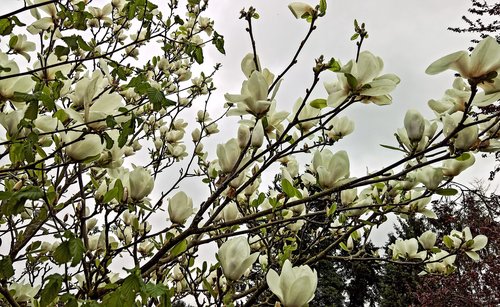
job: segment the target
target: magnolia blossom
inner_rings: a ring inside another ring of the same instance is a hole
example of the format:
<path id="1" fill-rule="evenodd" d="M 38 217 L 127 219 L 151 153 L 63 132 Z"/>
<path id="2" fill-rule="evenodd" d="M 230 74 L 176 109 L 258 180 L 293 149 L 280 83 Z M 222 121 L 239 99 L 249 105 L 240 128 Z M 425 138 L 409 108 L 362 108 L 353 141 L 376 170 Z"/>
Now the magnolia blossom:
<path id="1" fill-rule="evenodd" d="M 437 235 L 431 231 L 429 230 L 425 232 L 418 238 L 418 240 L 424 249 L 429 250 L 430 250 L 434 247 L 436 240 Z"/>
<path id="2" fill-rule="evenodd" d="M 13 298 L 14 298 L 16 302 L 20 303 L 21 302 L 27 302 L 31 303 L 31 301 L 38 292 L 41 286 L 32 287 L 30 284 L 17 283 L 13 283 L 9 285 L 9 292 L 13 291 Z"/>
<path id="3" fill-rule="evenodd" d="M 397 85 L 400 81 L 399 77 L 393 74 L 387 74 L 379 76 L 383 68 L 383 63 L 382 59 L 367 51 L 364 51 L 360 53 L 357 63 L 352 60 L 342 67 L 341 71 L 337 73 L 338 81 L 331 83 L 325 83 L 325 87 L 328 93 L 328 105 L 332 107 L 337 107 L 351 94 L 362 97 L 364 102 L 372 102 L 378 105 L 385 105 L 390 104 L 392 99 L 389 94 Z"/>
<path id="4" fill-rule="evenodd" d="M 443 179 L 443 171 L 439 168 L 435 168 L 431 166 L 425 166 L 417 171 L 416 174 L 415 179 L 419 182 L 423 184 L 427 189 L 432 190 L 436 190 L 441 183 Z"/>
<path id="5" fill-rule="evenodd" d="M 230 280 L 236 281 L 244 274 L 247 269 L 249 269 L 259 256 L 258 252 L 250 254 L 250 247 L 245 237 L 236 237 L 228 240 L 221 245 L 218 252 L 218 257 L 225 276 Z"/>
<path id="6" fill-rule="evenodd" d="M 237 108 L 230 109 L 227 114 L 228 116 L 235 115 L 240 115 L 251 114 L 258 118 L 264 115 L 268 111 L 271 102 L 267 99 L 268 91 L 268 86 L 269 86 L 264 74 L 259 71 L 254 71 L 248 80 L 243 81 L 241 90 L 241 94 L 225 94 L 225 97 L 228 102 L 237 104 Z"/>
<path id="7" fill-rule="evenodd" d="M 478 138 L 479 129 L 477 125 L 473 125 L 462 129 L 457 133 L 455 138 L 453 141 L 454 146 L 458 149 L 465 150 L 469 149 L 477 142 Z M 460 111 L 454 113 L 450 115 L 446 114 L 443 120 L 443 132 L 446 137 L 450 136 L 453 131 L 458 127 L 464 115 L 464 113 Z M 473 122 L 473 118 L 467 117 L 463 123 L 463 125 L 469 124 Z"/>
<path id="8" fill-rule="evenodd" d="M 35 43 L 31 42 L 27 40 L 27 36 L 24 34 L 20 34 L 15 36 L 17 37 L 15 44 L 11 47 L 14 52 L 21 55 L 26 58 L 27 61 L 29 62 L 31 58 L 28 52 L 33 51 L 35 51 L 36 46 Z M 13 35 L 12 34 L 11 37 L 11 41 L 13 37 Z"/>
<path id="9" fill-rule="evenodd" d="M 345 117 L 335 117 L 328 123 L 332 126 L 332 130 L 327 131 L 328 138 L 329 137 L 334 140 L 338 140 L 349 134 L 350 134 L 354 131 L 355 125 L 354 121 L 350 120 L 348 117 L 344 116 Z"/>
<path id="10" fill-rule="evenodd" d="M 154 187 L 154 180 L 149 171 L 142 167 L 135 167 L 129 174 L 129 195 L 132 199 L 137 201 L 142 199 L 149 195 L 152 191 Z"/>
<path id="11" fill-rule="evenodd" d="M 412 238 L 408 240 L 397 239 L 395 243 L 391 245 L 393 257 L 395 259 L 399 257 L 407 258 L 412 259 L 418 258 L 424 261 L 428 253 L 426 251 L 418 252 L 418 242 L 416 238 Z"/>
<path id="12" fill-rule="evenodd" d="M 241 151 L 237 140 L 233 138 L 224 144 L 218 144 L 216 151 L 220 166 L 223 173 L 229 173 L 232 171 L 236 164 L 240 155 Z"/>
<path id="13" fill-rule="evenodd" d="M 463 155 L 457 158 L 445 160 L 443 163 L 442 168 L 443 175 L 451 177 L 457 176 L 459 174 L 463 171 L 471 166 L 475 163 L 475 158 L 473 154 L 469 153 L 464 153 Z"/>
<path id="14" fill-rule="evenodd" d="M 3 101 L 9 100 L 13 97 L 15 92 L 26 93 L 30 93 L 35 84 L 31 78 L 31 76 L 20 76 L 22 77 L 9 78 L 0 80 L 0 102 Z M 19 67 L 15 61 L 9 60 L 8 56 L 4 53 L 0 51 L 0 66 L 6 69 L 10 69 L 10 71 L 0 71 L 0 76 L 3 77 L 19 73 Z M 18 103 L 13 103 L 17 108 L 21 108 L 23 106 Z"/>
<path id="15" fill-rule="evenodd" d="M 408 138 L 412 142 L 419 142 L 422 138 L 424 134 L 425 128 L 425 122 L 423 116 L 417 111 L 412 109 L 407 111 L 404 120 L 404 126 L 406 130 Z"/>
<path id="16" fill-rule="evenodd" d="M 478 43 L 470 55 L 467 51 L 459 51 L 443 57 L 431 64 L 426 70 L 426 74 L 436 74 L 444 71 L 450 69 L 458 72 L 462 77 L 470 80 L 475 79 L 481 79 L 491 73 L 495 72 L 498 74 L 500 71 L 500 46 L 495 38 L 488 36 Z M 479 86 L 484 86 L 480 82 Z"/>
<path id="17" fill-rule="evenodd" d="M 318 175 L 318 182 L 322 187 L 329 188 L 334 187 L 336 183 L 342 179 L 348 178 L 350 173 L 349 159 L 346 151 L 340 151 L 334 154 L 328 149 L 325 149 L 321 151 L 316 151 L 313 158 L 312 165 L 314 170 Z"/>
<path id="18" fill-rule="evenodd" d="M 442 251 L 432 255 L 429 261 L 431 262 L 426 264 L 426 271 L 432 273 L 437 273 L 446 274 L 452 272 L 454 269 L 453 263 L 454 263 L 456 259 L 456 255 L 451 255 L 446 251 L 442 250 Z"/>
<path id="19" fill-rule="evenodd" d="M 313 15 L 315 11 L 313 7 L 308 4 L 300 2 L 293 2 L 288 5 L 288 7 L 294 16 L 294 17 L 298 19 L 307 17 Z"/>
<path id="20" fill-rule="evenodd" d="M 79 161 L 85 160 L 85 159 L 99 155 L 103 152 L 105 145 L 101 143 L 101 139 L 98 135 L 94 134 L 86 134 L 74 131 L 71 131 L 66 133 L 62 133 L 61 136 L 64 142 L 69 145 L 65 147 L 66 154 L 74 160 Z"/>
<path id="21" fill-rule="evenodd" d="M 454 230 L 452 230 L 449 236 L 446 237 L 450 238 L 453 242 L 454 248 L 459 248 L 463 249 L 468 256 L 472 259 L 476 261 L 480 259 L 476 251 L 483 249 L 487 245 L 488 241 L 487 237 L 483 235 L 478 235 L 473 238 L 469 227 L 465 227 L 461 232 Z"/>
<path id="22" fill-rule="evenodd" d="M 314 298 L 318 280 L 317 276 L 317 272 L 306 265 L 292 267 L 291 263 L 288 259 L 284 262 L 280 276 L 275 270 L 270 269 L 266 276 L 266 280 L 270 290 L 276 295 L 285 307 L 301 307 L 307 304 Z"/>
<path id="23" fill-rule="evenodd" d="M 170 220 L 174 223 L 180 224 L 184 224 L 187 219 L 192 215 L 193 211 L 193 202 L 191 198 L 187 196 L 186 192 L 179 191 L 169 200 L 168 209 Z"/>
<path id="24" fill-rule="evenodd" d="M 296 117 L 297 121 L 296 127 L 303 132 L 307 132 L 319 122 L 319 117 L 321 110 L 313 107 L 308 104 L 303 104 L 303 98 L 298 98 L 293 107 L 293 113 L 289 117 L 289 121 L 292 122 Z"/>

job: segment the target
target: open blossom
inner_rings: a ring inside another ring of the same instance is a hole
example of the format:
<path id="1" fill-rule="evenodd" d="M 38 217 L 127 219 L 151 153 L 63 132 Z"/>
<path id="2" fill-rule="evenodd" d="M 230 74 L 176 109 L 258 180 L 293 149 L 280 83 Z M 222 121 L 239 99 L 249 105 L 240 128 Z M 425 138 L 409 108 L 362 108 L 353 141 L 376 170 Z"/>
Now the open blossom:
<path id="1" fill-rule="evenodd" d="M 412 239 L 406 240 L 398 239 L 395 243 L 391 245 L 393 258 L 396 259 L 399 257 L 411 259 L 420 258 L 418 259 L 424 260 L 427 255 L 427 251 L 418 252 L 418 243 L 417 239 L 413 238 Z"/>
<path id="2" fill-rule="evenodd" d="M 228 240 L 221 245 L 218 252 L 218 257 L 223 270 L 224 275 L 230 280 L 236 281 L 244 274 L 247 269 L 249 269 L 259 256 L 258 252 L 250 254 L 251 250 L 246 238 L 242 237 L 236 237 Z"/>
<path id="3" fill-rule="evenodd" d="M 328 149 L 325 149 L 321 151 L 316 151 L 313 158 L 312 165 L 314 170 L 318 175 L 318 182 L 322 187 L 329 188 L 334 187 L 337 182 L 343 179 L 348 178 L 350 173 L 349 166 L 349 159 L 347 153 L 344 151 L 340 151 L 334 154 Z"/>
<path id="4" fill-rule="evenodd" d="M 453 271 L 454 267 L 453 264 L 456 259 L 456 255 L 451 255 L 446 251 L 442 250 L 442 251 L 432 255 L 429 261 L 431 262 L 426 264 L 426 271 L 430 273 L 438 273 L 445 274 Z"/>
<path id="5" fill-rule="evenodd" d="M 362 97 L 364 103 L 372 102 L 378 105 L 386 105 L 391 103 L 392 99 L 389 94 L 397 85 L 400 81 L 399 77 L 393 74 L 388 74 L 380 75 L 383 68 L 383 63 L 382 59 L 367 51 L 362 51 L 357 62 L 352 60 L 342 67 L 341 71 L 337 73 L 338 81 L 331 83 L 325 83 L 325 87 L 328 93 L 328 106 L 337 107 L 351 94 Z"/>
<path id="6" fill-rule="evenodd" d="M 426 73 L 431 75 L 439 73 L 449 69 L 456 71 L 464 78 L 471 80 L 474 79 L 482 79 L 492 73 L 500 73 L 500 45 L 494 37 L 487 36 L 476 46 L 470 55 L 467 51 L 459 51 L 443 57 L 434 62 L 426 69 Z M 479 86 L 485 86 L 488 90 L 489 84 L 480 82 Z"/>
<path id="7" fill-rule="evenodd" d="M 290 261 L 287 259 L 284 263 L 280 275 L 274 270 L 271 268 L 266 276 L 266 280 L 270 290 L 276 295 L 285 307 L 301 307 L 307 304 L 314 298 L 318 280 L 316 271 L 305 265 L 293 267 Z"/>
<path id="8" fill-rule="evenodd" d="M 436 240 L 437 235 L 431 231 L 429 230 L 425 232 L 418 238 L 418 240 L 424 249 L 429 250 L 430 250 L 434 247 Z"/>
<path id="9" fill-rule="evenodd" d="M 483 235 L 478 235 L 473 238 L 469 227 L 465 227 L 461 232 L 453 229 L 448 237 L 452 240 L 454 248 L 459 248 L 463 249 L 468 256 L 472 259 L 476 261 L 480 259 L 478 254 L 475 252 L 482 249 L 486 246 L 488 242 L 488 238 Z"/>
<path id="10" fill-rule="evenodd" d="M 264 115 L 269 109 L 271 102 L 267 99 L 268 91 L 268 83 L 263 73 L 259 71 L 253 71 L 249 79 L 242 82 L 241 94 L 225 94 L 226 100 L 231 103 L 236 103 L 237 107 L 229 110 L 227 114 L 228 116 L 235 115 L 240 115 L 251 114 L 258 118 Z"/>
<path id="11" fill-rule="evenodd" d="M 19 76 L 21 77 L 9 78 L 0 80 L 0 102 L 4 101 L 9 100 L 14 96 L 14 92 L 29 93 L 33 88 L 35 83 L 31 78 L 31 76 Z M 16 62 L 9 59 L 8 55 L 0 51 L 0 66 L 6 69 L 10 69 L 10 71 L 0 71 L 0 76 L 4 77 L 10 75 L 19 73 L 19 68 Z M 21 105 L 14 103 L 15 107 L 21 108 Z"/>

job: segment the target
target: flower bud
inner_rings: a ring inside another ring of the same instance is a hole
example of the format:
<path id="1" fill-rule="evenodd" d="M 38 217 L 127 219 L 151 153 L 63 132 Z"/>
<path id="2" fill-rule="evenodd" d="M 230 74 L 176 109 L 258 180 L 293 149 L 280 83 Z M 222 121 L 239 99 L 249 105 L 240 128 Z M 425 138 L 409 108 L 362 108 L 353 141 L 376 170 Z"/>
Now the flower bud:
<path id="1" fill-rule="evenodd" d="M 152 191 L 154 187 L 154 179 L 146 169 L 142 167 L 135 167 L 134 170 L 129 173 L 129 180 L 130 184 L 129 195 L 132 199 L 137 201 L 142 199 L 149 195 Z"/>
<path id="2" fill-rule="evenodd" d="M 425 128 L 425 121 L 422 115 L 417 111 L 412 109 L 407 111 L 404 120 L 404 126 L 406 130 L 408 137 L 410 141 L 415 143 L 419 142 L 422 138 L 424 134 Z"/>
<path id="3" fill-rule="evenodd" d="M 251 143 L 251 144 L 254 148 L 258 148 L 262 146 L 264 138 L 264 131 L 262 121 L 258 121 L 254 128 L 252 132 Z"/>
<path id="4" fill-rule="evenodd" d="M 169 201 L 168 210 L 169 216 L 172 223 L 180 224 L 184 224 L 187 219 L 192 215 L 193 211 L 193 203 L 191 198 L 187 196 L 186 192 L 180 191 L 173 196 Z"/>

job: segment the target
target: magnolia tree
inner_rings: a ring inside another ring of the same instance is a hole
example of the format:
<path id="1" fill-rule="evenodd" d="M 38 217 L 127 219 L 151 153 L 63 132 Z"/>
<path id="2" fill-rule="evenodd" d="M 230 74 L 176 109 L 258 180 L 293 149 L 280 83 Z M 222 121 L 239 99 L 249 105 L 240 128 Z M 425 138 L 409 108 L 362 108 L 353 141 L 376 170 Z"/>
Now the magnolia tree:
<path id="1" fill-rule="evenodd" d="M 427 120 L 417 111 L 409 109 L 390 149 L 400 151 L 400 159 L 369 174 L 352 176 L 348 152 L 335 150 L 335 145 L 352 132 L 355 124 L 341 113 L 354 104 L 371 103 L 382 106 L 391 104 L 391 93 L 400 82 L 396 74 L 383 74 L 383 60 L 361 47 L 368 35 L 364 25 L 355 22 L 356 55 L 342 65 L 339 60 L 318 54 L 304 96 L 292 103 L 275 100 L 282 79 L 296 63 L 297 58 L 315 28 L 316 21 L 326 14 L 326 0 L 315 6 L 293 2 L 287 7 L 309 30 L 287 67 L 275 75 L 260 64 L 252 29 L 258 16 L 254 8 L 241 11 L 253 49 L 241 62 L 241 93 L 226 94 L 219 114 L 208 114 L 207 106 L 215 87 L 211 79 L 216 70 L 203 65 L 205 48 L 215 48 L 224 54 L 224 38 L 213 29 L 214 22 L 204 15 L 209 1 L 189 0 L 182 4 L 178 1 L 114 0 L 110 3 L 73 0 L 25 1 L 23 8 L 0 17 L 0 122 L 6 132 L 2 144 L 0 228 L 0 295 L 2 304 L 44 306 L 59 304 L 70 306 L 167 306 L 184 299 L 195 305 L 265 305 L 304 306 L 314 298 L 318 276 L 311 266 L 323 259 L 339 261 L 385 261 L 421 266 L 423 273 L 452 274 L 456 255 L 464 253 L 475 260 L 488 239 L 465 228 L 446 233 L 425 232 L 413 239 L 397 241 L 385 254 L 367 249 L 373 230 L 385 222 L 388 214 L 435 216 L 429 203 L 433 194 L 453 194 L 447 183 L 475 162 L 475 152 L 499 150 L 499 114 L 481 112 L 500 98 L 500 45 L 490 36 L 481 41 L 471 54 L 462 50 L 431 63 L 426 72 L 433 75 L 451 68 L 459 74 L 441 99 L 428 102 L 436 117 Z M 204 149 L 228 117 L 240 118 L 237 130 L 211 152 Z M 322 99 L 311 97 L 321 80 L 325 85 Z M 194 194 L 208 195 L 202 202 L 193 202 Z M 179 187 L 186 181 L 195 187 L 186 191 Z"/>

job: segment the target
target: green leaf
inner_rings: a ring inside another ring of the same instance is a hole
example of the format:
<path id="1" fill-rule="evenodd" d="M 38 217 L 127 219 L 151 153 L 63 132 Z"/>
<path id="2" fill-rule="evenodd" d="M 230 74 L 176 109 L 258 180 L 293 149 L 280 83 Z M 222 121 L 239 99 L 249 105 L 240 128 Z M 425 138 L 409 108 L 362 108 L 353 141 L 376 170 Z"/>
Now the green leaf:
<path id="1" fill-rule="evenodd" d="M 164 284 L 158 283 L 160 284 L 147 283 L 142 286 L 141 291 L 143 293 L 149 296 L 150 297 L 158 297 L 167 293 L 168 293 L 168 289 Z"/>
<path id="2" fill-rule="evenodd" d="M 224 43 L 224 37 L 215 31 L 214 32 L 212 41 L 212 45 L 213 43 L 217 49 L 221 54 L 225 54 Z"/>
<path id="3" fill-rule="evenodd" d="M 350 73 L 346 73 L 344 74 L 351 89 L 356 89 L 358 82 L 356 78 L 351 74 Z"/>
<path id="4" fill-rule="evenodd" d="M 30 120 L 34 120 L 37 118 L 38 114 L 38 102 L 36 101 L 32 101 L 28 106 L 28 107 L 25 112 L 24 117 L 26 119 Z"/>
<path id="5" fill-rule="evenodd" d="M 187 248 L 187 239 L 186 241 L 185 239 L 180 242 L 172 249 L 171 253 L 171 257 L 175 257 L 180 254 L 184 252 Z"/>
<path id="6" fill-rule="evenodd" d="M 9 18 L 2 18 L 4 19 L 0 19 L 0 35 L 5 36 L 5 35 L 9 35 L 11 33 L 14 26 Z"/>
<path id="7" fill-rule="evenodd" d="M 320 0 L 319 9 L 320 14 L 321 16 L 325 15 L 327 7 L 327 1 L 325 0 Z"/>
<path id="8" fill-rule="evenodd" d="M 350 39 L 351 41 L 355 40 L 359 37 L 359 33 L 356 33 L 352 35 Z"/>
<path id="9" fill-rule="evenodd" d="M 53 255 L 54 259 L 57 264 L 63 264 L 69 262 L 72 258 L 69 241 L 64 241 L 59 245 L 53 253 Z"/>
<path id="10" fill-rule="evenodd" d="M 345 243 L 344 242 L 340 242 L 340 244 L 339 244 L 341 248 L 345 251 L 350 252 Z"/>
<path id="11" fill-rule="evenodd" d="M 7 200 L 11 198 L 13 193 L 11 192 L 4 191 L 0 191 L 0 200 Z"/>
<path id="12" fill-rule="evenodd" d="M 153 87 L 149 87 L 146 93 L 148 98 L 153 105 L 153 110 L 158 111 L 162 108 L 163 104 L 167 104 L 166 99 L 163 93 L 159 90 Z"/>
<path id="13" fill-rule="evenodd" d="M 452 249 L 454 248 L 454 244 L 452 239 L 448 236 L 444 236 L 443 238 L 443 242 L 448 248 Z"/>
<path id="14" fill-rule="evenodd" d="M 468 160 L 471 156 L 471 154 L 467 152 L 464 153 L 458 157 L 455 159 L 459 161 L 464 161 Z"/>
<path id="15" fill-rule="evenodd" d="M 58 57 L 58 59 L 62 57 L 62 56 L 66 56 L 69 55 L 70 51 L 71 50 L 67 47 L 62 46 L 58 45 L 59 46 L 56 46 L 54 50 L 54 54 Z"/>
<path id="16" fill-rule="evenodd" d="M 436 192 L 438 195 L 447 196 L 452 196 L 457 194 L 459 192 L 455 189 L 451 188 L 440 188 L 442 189 L 437 189 Z"/>
<path id="17" fill-rule="evenodd" d="M 327 212 L 327 217 L 329 217 L 333 215 L 333 212 L 334 214 L 337 208 L 337 203 L 333 203 L 329 208 Z"/>
<path id="18" fill-rule="evenodd" d="M 44 288 L 41 290 L 40 295 L 40 306 L 43 307 L 49 306 L 58 296 L 60 290 L 62 285 L 62 277 L 58 274 L 54 274 L 47 277 L 48 281 Z"/>
<path id="19" fill-rule="evenodd" d="M 10 48 L 13 48 L 16 44 L 18 41 L 18 36 L 14 35 L 10 38 L 10 39 L 8 44 Z"/>
<path id="20" fill-rule="evenodd" d="M 15 272 L 14 271 L 11 258 L 9 257 L 11 256 L 4 256 L 0 261 L 0 279 L 7 279 L 13 276 Z"/>
<path id="21" fill-rule="evenodd" d="M 80 48 L 85 51 L 92 51 L 93 49 L 93 48 L 89 46 L 81 36 L 77 36 L 77 41 Z"/>
<path id="22" fill-rule="evenodd" d="M 333 58 L 331 58 L 328 64 L 328 69 L 334 72 L 339 72 L 341 69 L 340 63 Z"/>
<path id="23" fill-rule="evenodd" d="M 195 60 L 198 64 L 202 64 L 204 60 L 203 51 L 201 47 L 200 46 L 196 46 L 193 53 L 193 56 Z"/>
<path id="24" fill-rule="evenodd" d="M 69 250 L 72 257 L 71 267 L 77 266 L 80 263 L 83 258 L 86 249 L 84 245 L 82 240 L 79 238 L 74 237 L 69 240 Z"/>
<path id="25" fill-rule="evenodd" d="M 326 107 L 327 107 L 327 101 L 326 99 L 318 98 L 319 99 L 314 99 L 314 100 L 310 102 L 310 106 L 317 109 L 322 109 Z"/>
<path id="26" fill-rule="evenodd" d="M 282 179 L 281 183 L 282 185 L 283 192 L 290 198 L 295 196 L 296 194 L 295 190 L 296 190 L 290 182 L 286 179 Z"/>

